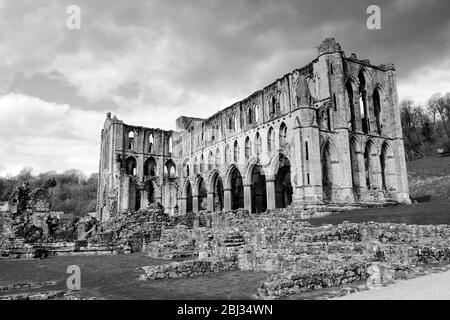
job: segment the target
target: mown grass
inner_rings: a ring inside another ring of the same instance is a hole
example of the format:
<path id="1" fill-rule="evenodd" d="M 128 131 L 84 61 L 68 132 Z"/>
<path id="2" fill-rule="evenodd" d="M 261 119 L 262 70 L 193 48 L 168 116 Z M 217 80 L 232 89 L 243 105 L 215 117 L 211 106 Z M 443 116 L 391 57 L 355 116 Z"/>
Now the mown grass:
<path id="1" fill-rule="evenodd" d="M 431 199 L 450 199 L 450 176 L 411 176 L 410 174 L 409 179 L 410 197 L 413 199 L 422 197 L 427 196 L 431 196 Z"/>

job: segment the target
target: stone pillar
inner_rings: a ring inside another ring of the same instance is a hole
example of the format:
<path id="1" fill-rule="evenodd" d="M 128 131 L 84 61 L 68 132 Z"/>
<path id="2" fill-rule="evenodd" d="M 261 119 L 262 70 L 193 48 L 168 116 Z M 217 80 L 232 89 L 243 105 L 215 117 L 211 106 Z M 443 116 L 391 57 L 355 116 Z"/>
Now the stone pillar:
<path id="1" fill-rule="evenodd" d="M 208 192 L 207 197 L 207 210 L 213 212 L 214 210 L 214 193 L 212 192 Z"/>
<path id="2" fill-rule="evenodd" d="M 232 209 L 232 196 L 231 189 L 224 189 L 224 211 L 231 211 Z"/>
<path id="3" fill-rule="evenodd" d="M 267 209 L 272 210 L 276 208 L 276 204 L 275 185 L 275 180 L 273 179 L 267 179 L 266 182 L 267 203 Z"/>
<path id="4" fill-rule="evenodd" d="M 124 176 L 123 187 L 123 194 L 122 203 L 122 207 L 121 209 L 126 210 L 130 209 L 129 208 L 129 184 L 130 180 L 129 176 Z M 120 208 L 118 209 L 120 210 Z"/>
<path id="5" fill-rule="evenodd" d="M 192 197 L 193 203 L 192 202 L 193 206 L 193 212 L 195 213 L 199 212 L 199 198 L 198 196 L 194 196 Z"/>
<path id="6" fill-rule="evenodd" d="M 142 190 L 140 191 L 141 195 L 141 206 L 139 206 L 143 209 L 149 208 L 148 207 L 148 192 L 144 190 Z"/>
<path id="7" fill-rule="evenodd" d="M 341 202 L 349 203 L 354 202 L 354 198 L 352 180 L 352 168 L 350 152 L 350 147 L 349 134 L 347 129 L 336 129 L 337 134 L 335 137 L 340 150 L 338 150 L 340 159 L 339 160 L 339 164 L 334 168 L 340 173 L 338 176 L 338 181 L 333 181 L 338 183 L 338 190 L 339 190 L 336 201 Z"/>
<path id="8" fill-rule="evenodd" d="M 252 213 L 252 198 L 251 185 L 244 185 L 244 208 L 250 212 L 248 213 Z"/>
<path id="9" fill-rule="evenodd" d="M 179 203 L 180 209 L 179 214 L 186 214 L 187 212 L 187 198 L 182 197 L 180 198 L 179 199 Z"/>

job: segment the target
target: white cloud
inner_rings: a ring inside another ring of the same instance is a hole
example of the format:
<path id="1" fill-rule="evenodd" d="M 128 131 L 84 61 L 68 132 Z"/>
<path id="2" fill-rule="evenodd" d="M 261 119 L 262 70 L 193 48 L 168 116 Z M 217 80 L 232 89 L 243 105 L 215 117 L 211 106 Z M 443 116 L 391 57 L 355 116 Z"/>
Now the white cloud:
<path id="1" fill-rule="evenodd" d="M 88 173 L 96 172 L 98 168 L 99 140 L 101 130 L 105 115 L 92 111 L 86 111 L 67 105 L 61 105 L 47 102 L 34 97 L 12 94 L 0 96 L 0 162 L 2 166 L 0 170 L 1 175 L 18 173 L 23 166 L 31 166 L 38 172 L 53 170 L 61 171 L 71 168 L 81 169 Z"/>
<path id="2" fill-rule="evenodd" d="M 450 92 L 450 59 L 442 61 L 440 61 L 434 64 L 424 67 L 418 69 L 409 77 L 398 83 L 399 99 L 410 98 L 416 102 L 416 103 L 425 104 L 432 94 L 437 93 L 445 93 Z"/>

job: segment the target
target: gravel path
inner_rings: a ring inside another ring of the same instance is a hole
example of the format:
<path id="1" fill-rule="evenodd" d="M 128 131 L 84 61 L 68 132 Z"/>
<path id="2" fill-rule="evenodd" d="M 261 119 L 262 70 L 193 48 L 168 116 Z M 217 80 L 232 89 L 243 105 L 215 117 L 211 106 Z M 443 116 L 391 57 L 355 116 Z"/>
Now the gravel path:
<path id="1" fill-rule="evenodd" d="M 347 295 L 342 297 L 334 298 L 331 300 L 450 300 L 450 271 L 445 271 L 447 272 L 435 273 L 408 280 L 398 280 L 393 284 L 382 288 L 359 292 Z"/>

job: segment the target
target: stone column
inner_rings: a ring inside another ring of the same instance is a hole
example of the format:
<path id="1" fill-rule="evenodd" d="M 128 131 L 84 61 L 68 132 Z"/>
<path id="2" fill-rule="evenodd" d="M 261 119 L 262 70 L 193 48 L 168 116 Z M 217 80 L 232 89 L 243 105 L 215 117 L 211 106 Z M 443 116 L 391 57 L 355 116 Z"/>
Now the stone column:
<path id="1" fill-rule="evenodd" d="M 197 213 L 198 211 L 199 213 L 199 198 L 198 196 L 194 196 L 192 197 L 193 203 L 192 201 L 193 207 L 193 212 Z"/>
<path id="2" fill-rule="evenodd" d="M 252 198 L 251 185 L 244 185 L 244 208 L 250 212 L 248 213 L 252 213 Z"/>
<path id="3" fill-rule="evenodd" d="M 212 192 L 208 192 L 207 197 L 207 210 L 213 212 L 214 210 L 214 193 Z"/>
<path id="4" fill-rule="evenodd" d="M 183 197 L 179 198 L 180 209 L 179 214 L 186 214 L 187 212 L 187 198 Z"/>
<path id="5" fill-rule="evenodd" d="M 120 208 L 118 209 L 128 210 L 129 206 L 129 182 L 130 178 L 128 176 L 124 176 L 123 185 L 123 191 L 122 204 L 122 208 Z"/>
<path id="6" fill-rule="evenodd" d="M 224 189 L 224 211 L 231 211 L 232 209 L 232 196 L 231 189 Z"/>
<path id="7" fill-rule="evenodd" d="M 143 209 L 149 208 L 148 207 L 148 192 L 144 190 L 140 190 L 139 192 L 140 192 L 141 203 L 140 207 Z"/>
<path id="8" fill-rule="evenodd" d="M 267 203 L 267 209 L 272 210 L 276 208 L 276 204 L 275 185 L 275 180 L 273 179 L 267 179 L 266 182 Z"/>

